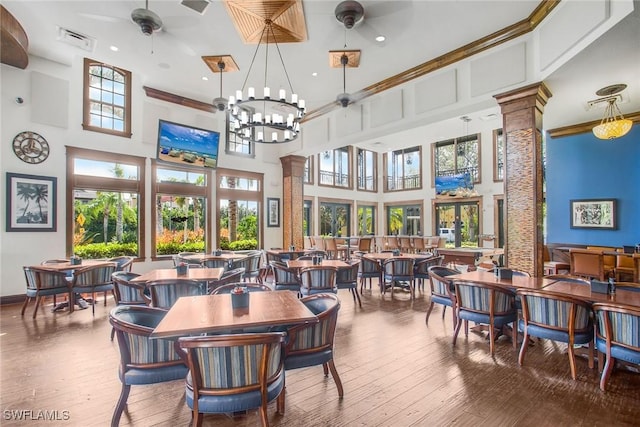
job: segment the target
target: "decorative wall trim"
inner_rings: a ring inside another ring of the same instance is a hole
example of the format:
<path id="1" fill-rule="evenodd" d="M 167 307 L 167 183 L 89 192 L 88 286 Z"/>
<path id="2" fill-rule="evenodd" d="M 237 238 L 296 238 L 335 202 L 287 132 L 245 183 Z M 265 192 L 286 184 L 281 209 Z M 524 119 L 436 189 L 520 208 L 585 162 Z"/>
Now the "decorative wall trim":
<path id="1" fill-rule="evenodd" d="M 187 107 L 196 109 L 212 113 L 216 113 L 217 109 L 213 105 L 196 100 L 171 93 L 152 88 L 147 86 L 142 86 L 147 96 L 153 98 Z"/>
<path id="2" fill-rule="evenodd" d="M 548 135 L 552 138 L 556 138 L 574 135 L 591 132 L 594 126 L 600 124 L 601 120 L 594 121 L 583 123 L 547 130 Z M 639 111 L 628 114 L 624 114 L 625 119 L 633 120 L 634 124 L 640 123 L 640 111 Z"/>

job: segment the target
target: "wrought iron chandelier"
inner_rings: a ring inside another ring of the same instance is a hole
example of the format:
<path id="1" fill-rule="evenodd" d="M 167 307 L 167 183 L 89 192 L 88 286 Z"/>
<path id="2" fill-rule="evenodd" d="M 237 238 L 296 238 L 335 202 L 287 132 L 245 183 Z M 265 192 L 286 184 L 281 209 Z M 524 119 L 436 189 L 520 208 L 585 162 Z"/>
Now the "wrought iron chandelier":
<path id="1" fill-rule="evenodd" d="M 229 125 L 232 131 L 245 140 L 258 143 L 283 143 L 293 141 L 300 133 L 300 122 L 305 113 L 305 101 L 299 98 L 293 90 L 272 26 L 272 20 L 266 19 L 265 25 L 242 88 L 236 91 L 235 96 L 229 96 Z M 269 38 L 271 34 L 289 86 L 290 94 L 289 101 L 285 89 L 279 88 L 277 96 L 271 94 L 271 88 L 267 85 Z M 254 87 L 248 87 L 247 92 L 244 91 L 256 57 L 265 35 L 266 35 L 265 51 L 265 78 L 262 98 L 256 96 L 256 91 Z"/>

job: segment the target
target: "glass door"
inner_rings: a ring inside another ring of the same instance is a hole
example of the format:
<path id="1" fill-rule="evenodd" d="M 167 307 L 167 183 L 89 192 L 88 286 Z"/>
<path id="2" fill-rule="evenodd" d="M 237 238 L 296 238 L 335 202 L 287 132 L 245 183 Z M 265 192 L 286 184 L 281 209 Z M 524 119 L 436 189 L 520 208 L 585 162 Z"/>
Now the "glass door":
<path id="1" fill-rule="evenodd" d="M 435 210 L 435 219 L 437 226 L 437 232 L 439 236 L 445 239 L 447 247 L 479 247 L 479 202 L 454 202 L 452 203 L 437 203 Z"/>
<path id="2" fill-rule="evenodd" d="M 320 234 L 323 236 L 346 237 L 351 236 L 350 225 L 350 204 L 322 203 L 320 205 Z"/>

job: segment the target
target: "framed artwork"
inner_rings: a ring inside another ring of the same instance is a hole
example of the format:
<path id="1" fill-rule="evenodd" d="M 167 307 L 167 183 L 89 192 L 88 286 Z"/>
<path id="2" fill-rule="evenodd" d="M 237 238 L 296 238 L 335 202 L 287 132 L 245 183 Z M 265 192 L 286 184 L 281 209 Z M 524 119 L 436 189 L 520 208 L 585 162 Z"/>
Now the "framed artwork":
<path id="1" fill-rule="evenodd" d="M 280 227 L 280 198 L 267 198 L 267 227 Z"/>
<path id="2" fill-rule="evenodd" d="M 6 182 L 6 231 L 41 231 L 56 232 L 56 212 L 57 178 L 40 176 L 17 174 L 8 172 Z"/>
<path id="3" fill-rule="evenodd" d="M 600 229 L 606 229 L 611 230 L 616 229 L 616 199 L 586 199 L 582 200 L 570 200 L 571 228 Z"/>

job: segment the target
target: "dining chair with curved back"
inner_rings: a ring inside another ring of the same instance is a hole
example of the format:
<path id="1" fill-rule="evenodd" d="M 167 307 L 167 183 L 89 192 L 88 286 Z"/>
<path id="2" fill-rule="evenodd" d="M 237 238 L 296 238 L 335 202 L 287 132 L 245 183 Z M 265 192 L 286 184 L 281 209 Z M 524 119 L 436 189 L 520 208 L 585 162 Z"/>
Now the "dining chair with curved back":
<path id="1" fill-rule="evenodd" d="M 229 260 L 226 258 L 207 258 L 202 261 L 200 264 L 206 268 L 222 268 L 226 271 L 230 269 L 229 266 Z"/>
<path id="2" fill-rule="evenodd" d="M 300 293 L 301 283 L 297 270 L 288 268 L 286 264 L 275 261 L 270 263 L 274 278 L 274 290 L 288 290 L 296 292 L 299 296 Z"/>
<path id="3" fill-rule="evenodd" d="M 234 260 L 231 264 L 231 269 L 233 270 L 237 268 L 244 268 L 244 274 L 242 275 L 242 279 L 248 282 L 252 282 L 257 279 L 260 272 L 260 264 L 262 260 L 262 251 L 252 251 L 246 253 L 247 257 L 245 258 Z"/>
<path id="4" fill-rule="evenodd" d="M 595 343 L 596 348 L 599 352 L 604 354 L 606 359 L 599 384 L 601 390 L 606 392 L 606 386 L 617 359 L 640 366 L 640 308 L 618 303 L 608 303 L 593 303 L 593 309 L 595 313 L 597 326 L 596 328 Z"/>
<path id="5" fill-rule="evenodd" d="M 234 283 L 230 283 L 217 287 L 210 292 L 211 295 L 224 294 L 228 294 L 237 287 L 241 287 L 246 288 L 248 292 L 254 292 L 273 291 L 269 286 L 262 284 L 250 282 L 236 282 Z"/>
<path id="6" fill-rule="evenodd" d="M 327 259 L 337 259 L 338 257 L 338 249 L 336 239 L 331 237 L 327 237 L 323 239 L 323 242 L 324 250 L 327 254 Z"/>
<path id="7" fill-rule="evenodd" d="M 147 287 L 151 296 L 151 306 L 157 308 L 170 309 L 180 297 L 187 296 L 206 295 L 206 284 L 198 281 L 184 278 L 186 279 L 163 279 L 151 281 L 147 283 Z"/>
<path id="8" fill-rule="evenodd" d="M 96 292 L 105 292 L 104 304 L 106 307 L 106 292 L 111 291 L 112 293 L 114 288 L 112 275 L 116 270 L 116 263 L 107 263 L 105 264 L 100 264 L 84 267 L 75 271 L 73 277 L 71 285 L 72 295 L 86 293 L 92 293 L 92 312 L 95 316 L 95 308 L 96 300 L 95 298 Z M 72 313 L 75 301 L 70 301 L 70 310 Z"/>
<path id="9" fill-rule="evenodd" d="M 347 261 L 348 267 L 338 267 L 336 275 L 336 286 L 338 290 L 343 289 L 349 289 L 352 294 L 354 302 L 357 300 L 359 307 L 362 307 L 361 299 L 357 289 L 358 279 L 358 274 L 360 267 L 360 260 Z"/>
<path id="10" fill-rule="evenodd" d="M 576 380 L 576 368 L 574 344 L 589 344 L 589 367 L 593 369 L 593 341 L 594 335 L 590 304 L 582 300 L 550 292 L 526 289 L 517 289 L 516 294 L 520 297 L 522 317 L 518 322 L 519 329 L 523 331 L 523 339 L 518 359 L 518 363 L 522 366 L 529 344 L 529 335 L 559 342 L 567 343 L 568 354 L 572 379 Z"/>
<path id="11" fill-rule="evenodd" d="M 131 272 L 134 259 L 134 256 L 119 256 L 113 257 L 108 259 L 107 261 L 116 263 L 116 271 L 120 271 Z"/>
<path id="12" fill-rule="evenodd" d="M 439 265 L 429 267 L 428 271 L 431 296 L 430 297 L 430 304 L 425 317 L 425 323 L 427 324 L 434 305 L 439 304 L 443 306 L 442 317 L 444 319 L 447 306 L 452 308 L 453 325 L 454 331 L 457 324 L 456 303 L 455 292 L 452 280 L 446 278 L 460 273 L 457 270 Z"/>
<path id="13" fill-rule="evenodd" d="M 71 302 L 72 296 L 70 289 L 70 283 L 66 272 L 49 270 L 45 268 L 23 266 L 26 283 L 26 296 L 21 311 L 21 316 L 23 316 L 28 305 L 31 299 L 34 298 L 36 302 L 32 317 L 35 319 L 40 305 L 44 297 L 49 296 L 54 296 L 54 307 L 56 303 L 55 299 L 56 295 L 66 295 Z"/>
<path id="14" fill-rule="evenodd" d="M 358 244 L 357 251 L 361 253 L 366 253 L 371 252 L 372 248 L 373 237 L 360 237 L 358 240 Z"/>
<path id="15" fill-rule="evenodd" d="M 337 277 L 337 268 L 330 266 L 324 266 L 320 265 L 303 268 L 299 272 L 301 286 L 300 287 L 300 295 L 305 296 L 321 293 L 337 293 L 336 279 Z"/>
<path id="16" fill-rule="evenodd" d="M 286 370 L 322 365 L 326 378 L 330 371 L 338 390 L 338 394 L 341 399 L 344 394 L 342 383 L 335 366 L 334 359 L 334 340 L 340 306 L 340 301 L 335 294 L 316 294 L 301 298 L 301 302 L 318 317 L 319 323 L 299 325 L 291 328 L 287 331 L 289 338 L 286 346 L 284 366 Z"/>
<path id="17" fill-rule="evenodd" d="M 603 251 L 599 250 L 589 250 L 572 248 L 569 253 L 570 257 L 570 275 L 579 276 L 605 281 L 607 277 L 608 273 L 605 269 Z"/>
<path id="18" fill-rule="evenodd" d="M 173 341 L 161 339 L 150 339 L 149 336 L 166 314 L 166 310 L 143 306 L 135 306 L 123 305 L 112 309 L 109 316 L 109 320 L 116 334 L 121 356 L 119 371 L 119 376 L 122 386 L 120 395 L 112 417 L 111 426 L 114 427 L 118 426 L 122 413 L 125 408 L 132 385 L 144 385 L 185 379 L 188 372 L 187 366 L 176 351 Z"/>
<path id="19" fill-rule="evenodd" d="M 415 262 L 414 269 L 414 280 L 417 280 L 417 288 L 424 290 L 424 281 L 429 279 L 429 268 L 433 266 L 441 266 L 444 258 L 443 256 L 434 256 L 429 258 L 418 260 Z"/>
<path id="20" fill-rule="evenodd" d="M 186 381 L 186 404 L 192 411 L 193 426 L 202 426 L 203 415 L 209 413 L 224 414 L 254 409 L 258 409 L 262 426 L 268 426 L 267 403 L 277 399 L 277 412 L 283 415 L 285 403 L 284 345 L 286 334 L 282 332 L 268 332 L 270 333 L 214 335 L 201 337 L 183 337 L 178 340 L 178 344 L 185 355 L 189 371 Z"/>
<path id="21" fill-rule="evenodd" d="M 411 238 L 408 236 L 403 236 L 398 238 L 398 240 L 399 246 L 401 251 L 405 253 L 412 253 L 413 251 L 413 246 L 411 242 Z"/>
<path id="22" fill-rule="evenodd" d="M 383 277 L 383 283 L 381 283 L 381 292 L 382 294 L 386 293 L 387 286 L 390 286 L 391 290 L 391 296 L 393 296 L 394 287 L 400 282 L 405 282 L 408 284 L 411 298 L 415 298 L 414 274 L 415 258 L 401 257 L 394 257 L 384 260 L 382 265 Z"/>
<path id="23" fill-rule="evenodd" d="M 632 281 L 635 271 L 633 255 L 629 254 L 621 254 L 616 257 L 616 262 L 614 270 L 615 276 L 616 281 L 622 281 L 626 277 L 630 277 Z M 618 249 L 617 252 L 622 252 L 622 249 Z"/>
<path id="24" fill-rule="evenodd" d="M 412 242 L 413 249 L 415 253 L 422 253 L 426 251 L 426 249 L 424 237 L 420 236 L 417 236 L 413 237 Z"/>
<path id="25" fill-rule="evenodd" d="M 488 325 L 489 329 L 490 355 L 494 356 L 495 338 L 495 328 L 501 328 L 510 323 L 514 323 L 512 330 L 513 349 L 517 348 L 517 325 L 515 325 L 518 315 L 515 303 L 515 293 L 504 288 L 496 285 L 454 280 L 454 284 L 456 299 L 457 322 L 453 340 L 454 346 L 463 320 L 465 321 L 465 335 L 468 336 L 468 321 Z"/>
<path id="26" fill-rule="evenodd" d="M 149 305 L 151 301 L 149 295 L 145 293 L 146 291 L 146 283 L 132 282 L 131 280 L 141 275 L 140 274 L 124 271 L 115 271 L 112 276 L 114 287 L 114 292 L 116 305 Z"/>
<path id="27" fill-rule="evenodd" d="M 211 294 L 216 289 L 229 283 L 240 282 L 245 274 L 245 270 L 244 267 L 234 269 L 225 271 L 218 280 L 210 281 L 208 284 L 208 292 Z"/>
<path id="28" fill-rule="evenodd" d="M 358 274 L 360 281 L 360 292 L 361 294 L 368 279 L 369 285 L 370 290 L 373 278 L 377 278 L 380 285 L 382 282 L 382 271 L 381 264 L 376 260 L 371 259 L 365 256 L 361 257 L 360 268 Z"/>

